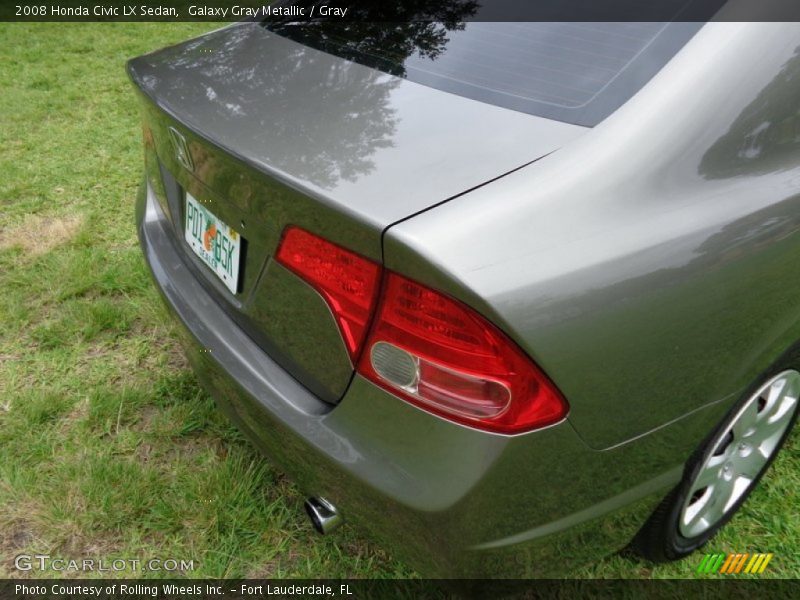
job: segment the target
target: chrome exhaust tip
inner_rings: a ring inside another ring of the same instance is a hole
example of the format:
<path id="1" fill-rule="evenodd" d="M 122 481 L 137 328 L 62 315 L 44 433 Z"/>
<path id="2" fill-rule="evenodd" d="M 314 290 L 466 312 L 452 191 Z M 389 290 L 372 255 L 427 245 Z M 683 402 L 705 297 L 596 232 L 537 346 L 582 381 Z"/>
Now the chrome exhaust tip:
<path id="1" fill-rule="evenodd" d="M 328 501 L 321 497 L 310 497 L 304 502 L 304 507 L 315 530 L 322 535 L 330 533 L 342 524 L 343 519 L 334 506 Z"/>

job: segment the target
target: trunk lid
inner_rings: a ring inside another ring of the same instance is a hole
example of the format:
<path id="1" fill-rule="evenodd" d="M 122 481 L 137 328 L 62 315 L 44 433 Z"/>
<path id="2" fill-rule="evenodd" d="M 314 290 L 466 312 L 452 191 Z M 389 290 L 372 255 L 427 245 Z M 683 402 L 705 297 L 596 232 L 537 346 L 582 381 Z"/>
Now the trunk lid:
<path id="1" fill-rule="evenodd" d="M 388 226 L 541 157 L 585 132 L 584 128 L 492 106 L 429 88 L 313 49 L 277 35 L 253 22 L 224 28 L 201 37 L 130 61 L 127 68 L 142 100 L 149 180 L 175 228 L 175 243 L 188 265 L 207 285 L 220 305 L 279 363 L 326 402 L 337 402 L 349 384 L 353 368 L 330 311 L 318 293 L 271 259 L 288 224 L 297 225 L 370 258 L 381 262 L 381 234 Z M 242 236 L 240 285 L 237 295 L 229 292 L 215 274 L 192 253 L 183 239 L 185 196 L 188 192 Z M 174 132 L 183 140 L 191 160 L 188 168 L 175 147 Z"/>

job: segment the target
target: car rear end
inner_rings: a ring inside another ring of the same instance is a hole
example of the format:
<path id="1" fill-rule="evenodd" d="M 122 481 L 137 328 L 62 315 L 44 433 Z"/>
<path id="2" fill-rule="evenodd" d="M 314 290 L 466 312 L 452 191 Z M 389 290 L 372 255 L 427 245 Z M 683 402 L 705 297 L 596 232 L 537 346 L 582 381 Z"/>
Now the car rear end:
<path id="1" fill-rule="evenodd" d="M 326 498 L 344 519 L 368 530 L 383 544 L 425 574 L 449 577 L 544 575 L 561 571 L 565 563 L 548 561 L 571 546 L 574 532 L 557 544 L 552 535 L 587 521 L 594 541 L 571 548 L 584 560 L 621 547 L 633 534 L 656 499 L 635 507 L 640 515 L 618 530 L 593 520 L 596 514 L 569 515 L 586 509 L 604 494 L 590 480 L 604 461 L 582 442 L 556 407 L 545 429 L 521 435 L 505 435 L 488 432 L 425 412 L 360 373 L 355 373 L 342 398 L 335 404 L 322 399 L 286 369 L 222 308 L 204 283 L 194 272 L 151 186 L 141 193 L 137 215 L 141 243 L 153 276 L 170 310 L 183 325 L 180 333 L 186 353 L 200 381 L 236 425 L 282 470 L 291 476 L 308 496 Z M 657 491 L 670 480 L 649 483 L 644 492 Z M 309 322 L 300 331 L 319 340 Z M 523 545 L 511 538 L 524 533 Z M 497 563 L 486 561 L 497 553 Z"/>
<path id="2" fill-rule="evenodd" d="M 323 498 L 344 520 L 359 524 L 425 574 L 452 577 L 548 575 L 562 572 L 566 565 L 618 549 L 632 537 L 663 491 L 680 479 L 681 464 L 714 415 L 690 419 L 669 453 L 653 456 L 672 436 L 667 430 L 606 452 L 589 447 L 569 422 L 570 402 L 535 360 L 528 341 L 485 300 L 458 286 L 458 270 L 413 250 L 427 240 L 395 237 L 386 245 L 388 231 L 459 197 L 529 165 L 588 134 L 588 121 L 569 123 L 491 104 L 430 87 L 311 47 L 254 22 L 232 26 L 128 63 L 142 107 L 146 170 L 135 216 L 144 256 L 169 309 L 181 323 L 186 351 L 199 379 L 233 421 L 311 497 Z M 456 218 L 450 228 L 436 228 L 437 246 L 451 237 L 465 243 Z M 574 121 L 597 119 L 611 108 L 595 106 Z"/>

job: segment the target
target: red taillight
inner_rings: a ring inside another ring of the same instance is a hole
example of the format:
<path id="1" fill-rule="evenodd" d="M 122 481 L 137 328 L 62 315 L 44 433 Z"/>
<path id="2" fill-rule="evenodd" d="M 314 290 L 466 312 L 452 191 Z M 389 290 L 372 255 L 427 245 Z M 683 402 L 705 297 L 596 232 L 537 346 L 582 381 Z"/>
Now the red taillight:
<path id="1" fill-rule="evenodd" d="M 376 317 L 367 339 L 358 370 L 365 377 L 416 405 L 446 418 L 482 429 L 503 433 L 516 433 L 552 424 L 565 416 L 568 406 L 551 382 L 507 336 L 472 309 L 458 301 L 395 273 L 388 273 Z"/>
<path id="2" fill-rule="evenodd" d="M 380 274 L 380 266 L 372 261 L 296 227 L 288 227 L 285 232 L 276 256 L 279 263 L 294 272 L 311 285 L 325 298 L 335 317 L 348 351 L 354 362 L 361 347 L 375 300 Z"/>
<path id="3" fill-rule="evenodd" d="M 381 267 L 371 261 L 295 227 L 286 230 L 277 255 L 278 261 L 313 285 L 325 298 L 335 315 L 349 351 L 361 375 L 408 402 L 450 420 L 488 431 L 510 434 L 536 429 L 560 421 L 567 413 L 567 404 L 553 384 L 513 341 L 471 308 L 456 300 L 393 272 L 386 271 L 374 321 L 365 340 L 365 330 L 376 302 Z"/>

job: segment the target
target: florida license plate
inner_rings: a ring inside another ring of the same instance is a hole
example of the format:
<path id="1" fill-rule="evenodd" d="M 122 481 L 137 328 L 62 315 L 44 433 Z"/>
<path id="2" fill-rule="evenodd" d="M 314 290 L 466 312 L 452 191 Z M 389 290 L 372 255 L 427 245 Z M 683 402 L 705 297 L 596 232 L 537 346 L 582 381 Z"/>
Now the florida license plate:
<path id="1" fill-rule="evenodd" d="M 237 294 L 238 285 L 241 239 L 238 233 L 217 217 L 196 199 L 187 192 L 186 196 L 185 217 L 185 240 L 193 251 L 220 279 L 232 293 Z"/>

